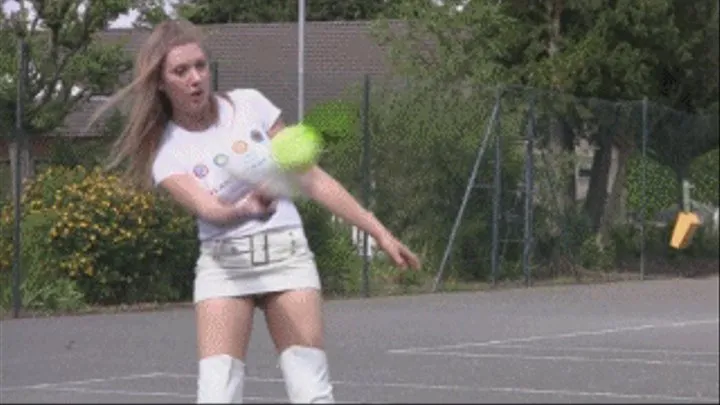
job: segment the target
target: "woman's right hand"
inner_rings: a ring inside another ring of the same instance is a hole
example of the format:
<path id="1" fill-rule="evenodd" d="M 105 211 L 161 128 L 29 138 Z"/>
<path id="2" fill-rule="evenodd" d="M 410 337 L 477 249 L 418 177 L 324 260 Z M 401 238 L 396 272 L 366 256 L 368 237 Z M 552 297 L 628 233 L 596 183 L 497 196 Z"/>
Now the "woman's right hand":
<path id="1" fill-rule="evenodd" d="M 275 212 L 276 205 L 273 201 L 269 201 L 264 195 L 256 191 L 251 191 L 234 205 L 242 212 L 243 216 L 260 217 L 267 217 L 271 215 Z"/>

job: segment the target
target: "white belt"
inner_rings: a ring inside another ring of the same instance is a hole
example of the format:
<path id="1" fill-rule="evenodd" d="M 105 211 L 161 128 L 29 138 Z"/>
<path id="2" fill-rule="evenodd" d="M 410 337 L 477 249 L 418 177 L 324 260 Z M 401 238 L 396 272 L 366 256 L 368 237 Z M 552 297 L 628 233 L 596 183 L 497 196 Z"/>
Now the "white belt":
<path id="1" fill-rule="evenodd" d="M 224 267 L 228 268 L 264 265 L 279 261 L 285 260 L 299 253 L 305 252 L 309 249 L 302 227 L 279 231 L 261 232 L 257 234 L 241 237 L 235 237 L 219 239 L 206 242 L 210 252 L 215 260 Z"/>

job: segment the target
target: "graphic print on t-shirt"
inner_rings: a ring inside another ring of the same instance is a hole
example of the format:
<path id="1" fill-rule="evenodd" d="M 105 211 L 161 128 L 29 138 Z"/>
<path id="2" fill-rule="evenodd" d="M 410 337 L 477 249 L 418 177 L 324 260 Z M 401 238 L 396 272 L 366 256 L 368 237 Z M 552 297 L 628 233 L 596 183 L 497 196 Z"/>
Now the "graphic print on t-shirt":
<path id="1" fill-rule="evenodd" d="M 219 167 L 223 167 L 227 164 L 228 160 L 228 156 L 226 154 L 220 153 L 214 157 L 213 162 Z"/>
<path id="2" fill-rule="evenodd" d="M 231 199 L 239 197 L 252 185 L 246 182 L 252 183 L 260 180 L 267 175 L 268 171 L 273 169 L 273 162 L 263 132 L 255 128 L 241 127 L 236 130 L 225 130 L 211 141 L 207 142 L 196 157 L 200 157 L 202 161 L 196 163 L 194 171 L 196 176 L 212 194 Z"/>
<path id="3" fill-rule="evenodd" d="M 242 140 L 238 140 L 233 143 L 231 148 L 234 153 L 240 155 L 245 154 L 248 150 L 248 143 Z"/>
<path id="4" fill-rule="evenodd" d="M 228 92 L 229 100 L 219 99 L 219 120 L 209 128 L 199 131 L 188 131 L 172 122 L 166 129 L 161 147 L 154 162 L 152 174 L 155 184 L 159 185 L 170 176 L 184 173 L 192 177 L 198 185 L 225 203 L 236 203 L 251 190 L 253 184 L 242 176 L 239 179 L 229 174 L 228 169 L 238 156 L 232 149 L 234 143 L 241 140 L 247 143 L 247 152 L 242 156 L 247 157 L 261 168 L 275 173 L 279 170 L 270 152 L 271 142 L 267 132 L 280 118 L 281 111 L 261 93 L 253 89 L 236 89 Z M 302 221 L 293 202 L 287 198 L 278 198 L 277 210 L 273 216 L 263 221 L 249 220 L 236 224 L 222 225 L 211 223 L 201 218 L 197 218 L 199 240 L 206 240 L 217 237 L 239 237 L 278 227 L 301 226 Z"/>
<path id="5" fill-rule="evenodd" d="M 208 168 L 205 164 L 200 163 L 196 165 L 195 165 L 193 169 L 193 172 L 196 177 L 200 179 L 204 178 L 209 173 L 209 169 Z"/>
<path id="6" fill-rule="evenodd" d="M 259 143 L 263 143 L 265 139 L 263 135 L 259 130 L 255 129 L 254 129 L 250 132 L 250 136 L 253 141 Z"/>

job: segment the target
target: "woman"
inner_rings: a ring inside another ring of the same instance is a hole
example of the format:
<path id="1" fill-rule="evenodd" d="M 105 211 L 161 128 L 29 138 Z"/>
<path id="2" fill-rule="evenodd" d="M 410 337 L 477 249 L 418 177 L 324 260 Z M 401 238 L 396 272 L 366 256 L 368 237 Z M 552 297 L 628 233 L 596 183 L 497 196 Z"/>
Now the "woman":
<path id="1" fill-rule="evenodd" d="M 283 128 L 279 110 L 259 92 L 251 89 L 238 89 L 223 95 L 213 94 L 210 87 L 210 69 L 198 29 L 186 21 L 167 21 L 156 27 L 137 56 L 133 81 L 116 95 L 97 113 L 96 117 L 119 101 L 131 96 L 131 108 L 127 125 L 115 146 L 111 168 L 126 162 L 129 178 L 146 187 L 160 186 L 197 218 L 200 248 L 194 283 L 194 298 L 197 328 L 198 362 L 197 403 L 242 403 L 245 360 L 255 307 L 262 308 L 277 352 L 290 401 L 294 403 L 330 403 L 334 402 L 324 347 L 320 284 L 317 270 L 302 227 L 302 222 L 294 203 L 285 199 L 273 200 L 259 191 L 230 178 L 221 167 L 229 159 L 224 153 L 244 153 L 253 142 L 265 143 Z M 354 199 L 340 184 L 317 166 L 301 175 L 301 186 L 305 194 L 348 222 L 368 232 L 398 267 L 419 268 L 418 258 Z"/>

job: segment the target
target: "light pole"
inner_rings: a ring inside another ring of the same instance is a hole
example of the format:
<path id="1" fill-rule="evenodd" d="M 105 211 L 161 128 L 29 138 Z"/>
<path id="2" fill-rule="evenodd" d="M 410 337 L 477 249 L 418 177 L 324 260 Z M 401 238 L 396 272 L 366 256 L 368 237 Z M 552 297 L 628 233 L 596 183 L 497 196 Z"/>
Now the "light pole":
<path id="1" fill-rule="evenodd" d="M 306 0 L 298 0 L 298 123 L 302 122 L 304 115 L 304 77 L 305 31 L 305 5 Z"/>

